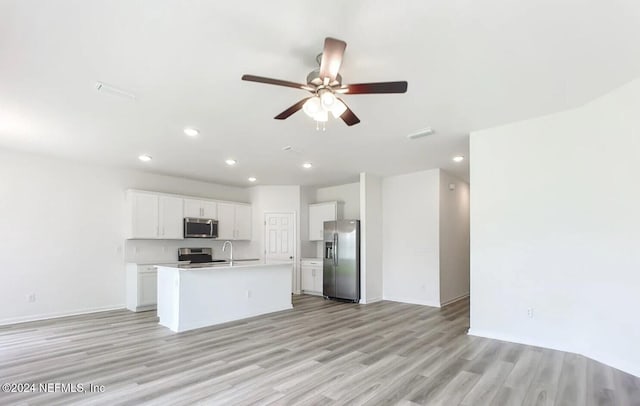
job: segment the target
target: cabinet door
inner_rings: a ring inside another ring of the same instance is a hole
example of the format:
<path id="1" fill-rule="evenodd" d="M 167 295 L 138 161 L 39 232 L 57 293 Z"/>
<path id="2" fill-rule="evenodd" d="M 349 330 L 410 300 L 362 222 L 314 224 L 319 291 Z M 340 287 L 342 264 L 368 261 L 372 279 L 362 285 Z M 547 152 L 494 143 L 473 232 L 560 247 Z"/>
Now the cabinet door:
<path id="1" fill-rule="evenodd" d="M 301 267 L 302 280 L 301 281 L 301 289 L 304 291 L 313 291 L 314 289 L 314 282 L 313 273 L 312 275 L 313 268 L 307 267 Z"/>
<path id="2" fill-rule="evenodd" d="M 324 268 L 316 266 L 312 268 L 313 272 L 314 279 L 313 284 L 313 289 L 315 292 L 322 293 L 323 291 L 323 269 Z"/>
<path id="3" fill-rule="evenodd" d="M 165 239 L 183 239 L 183 199 L 176 197 L 160 196 L 159 201 L 159 237 Z"/>
<path id="4" fill-rule="evenodd" d="M 138 306 L 144 306 L 153 305 L 157 304 L 157 272 L 154 271 L 150 272 L 139 272 L 139 295 Z"/>
<path id="5" fill-rule="evenodd" d="M 159 200 L 157 195 L 143 193 L 131 192 L 130 196 L 131 204 L 132 228 L 130 238 L 142 238 L 153 239 L 158 238 L 158 231 L 159 225 L 158 221 L 159 207 Z"/>
<path id="6" fill-rule="evenodd" d="M 330 202 L 332 203 L 309 205 L 309 240 L 315 241 L 319 240 L 323 240 L 323 229 L 325 221 L 336 221 L 336 202 Z"/>
<path id="7" fill-rule="evenodd" d="M 236 205 L 235 210 L 235 240 L 251 240 L 252 232 L 252 207 L 248 205 Z"/>
<path id="8" fill-rule="evenodd" d="M 203 214 L 203 218 L 212 219 L 217 219 L 217 202 L 203 201 L 201 202 Z"/>
<path id="9" fill-rule="evenodd" d="M 217 215 L 218 219 L 218 239 L 226 240 L 230 240 L 234 239 L 235 231 L 235 205 L 227 203 L 218 203 L 218 211 Z"/>
<path id="10" fill-rule="evenodd" d="M 203 214 L 202 201 L 193 199 L 184 199 L 184 206 L 183 217 L 200 218 L 204 217 Z"/>

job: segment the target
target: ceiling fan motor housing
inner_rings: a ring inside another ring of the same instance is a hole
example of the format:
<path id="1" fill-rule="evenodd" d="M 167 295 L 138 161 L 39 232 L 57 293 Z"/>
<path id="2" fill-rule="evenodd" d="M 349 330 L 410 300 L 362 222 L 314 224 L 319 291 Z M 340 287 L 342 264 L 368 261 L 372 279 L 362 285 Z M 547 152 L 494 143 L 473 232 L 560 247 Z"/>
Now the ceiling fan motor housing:
<path id="1" fill-rule="evenodd" d="M 323 80 L 320 76 L 320 69 L 316 69 L 312 71 L 307 75 L 307 84 L 315 86 L 320 86 L 324 84 Z M 340 86 L 342 82 L 342 78 L 340 74 L 337 73 L 336 80 L 329 83 L 329 86 Z"/>

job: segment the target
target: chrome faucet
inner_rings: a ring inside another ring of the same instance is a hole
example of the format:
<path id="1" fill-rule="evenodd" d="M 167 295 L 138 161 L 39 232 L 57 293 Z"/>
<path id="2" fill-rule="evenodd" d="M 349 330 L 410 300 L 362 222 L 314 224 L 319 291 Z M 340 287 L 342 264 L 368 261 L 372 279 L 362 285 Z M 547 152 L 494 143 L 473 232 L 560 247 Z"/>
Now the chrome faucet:
<path id="1" fill-rule="evenodd" d="M 231 241 L 225 241 L 223 245 L 222 251 L 224 252 L 226 250 L 227 244 L 229 245 L 230 249 L 230 253 L 229 260 L 232 265 L 233 261 L 233 246 Z"/>

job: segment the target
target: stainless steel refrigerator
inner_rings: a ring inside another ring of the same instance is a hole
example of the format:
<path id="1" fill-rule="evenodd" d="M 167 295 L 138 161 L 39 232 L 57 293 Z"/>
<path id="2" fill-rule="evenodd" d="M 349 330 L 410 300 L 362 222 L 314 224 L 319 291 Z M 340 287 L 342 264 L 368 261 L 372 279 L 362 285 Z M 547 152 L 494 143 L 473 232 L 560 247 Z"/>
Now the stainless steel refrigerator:
<path id="1" fill-rule="evenodd" d="M 323 263 L 323 295 L 328 298 L 358 302 L 360 298 L 360 220 L 339 220 L 335 221 L 324 222 Z"/>

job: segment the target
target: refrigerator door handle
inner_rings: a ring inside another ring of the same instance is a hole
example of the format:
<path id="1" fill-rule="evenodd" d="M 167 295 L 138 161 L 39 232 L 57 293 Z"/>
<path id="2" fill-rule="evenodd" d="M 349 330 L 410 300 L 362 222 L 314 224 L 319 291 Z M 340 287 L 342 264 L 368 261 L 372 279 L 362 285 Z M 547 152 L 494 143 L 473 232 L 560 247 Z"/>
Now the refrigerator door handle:
<path id="1" fill-rule="evenodd" d="M 334 263 L 337 267 L 338 263 L 338 233 L 335 233 L 334 236 Z"/>

